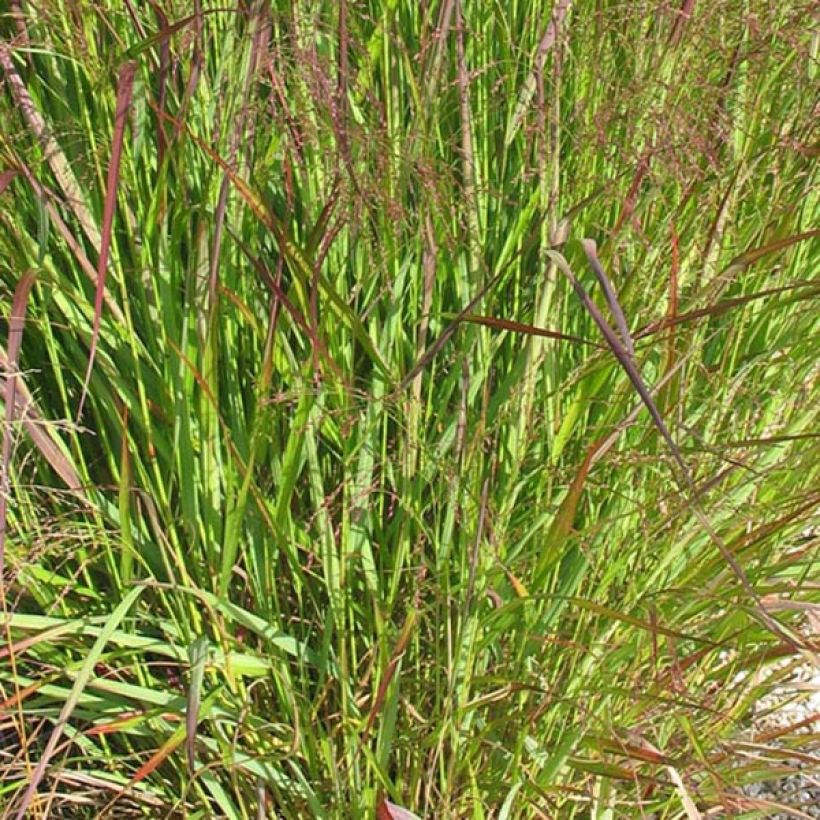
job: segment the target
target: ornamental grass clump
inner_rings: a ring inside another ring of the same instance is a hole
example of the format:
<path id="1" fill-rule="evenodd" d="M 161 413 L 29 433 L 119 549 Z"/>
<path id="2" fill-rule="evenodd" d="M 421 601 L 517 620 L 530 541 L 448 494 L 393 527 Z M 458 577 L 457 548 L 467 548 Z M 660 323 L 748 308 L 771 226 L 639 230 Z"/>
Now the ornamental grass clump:
<path id="1" fill-rule="evenodd" d="M 4 411 L 0 492 L 0 805 L 4 817 L 375 817 L 565 818 L 771 816 L 783 810 L 765 784 L 817 769 L 816 714 L 750 735 L 760 701 L 817 658 L 818 350 L 817 32 L 809 3 L 770 3 L 408 2 L 85 3 L 10 3 L 0 17 L 0 402 Z"/>

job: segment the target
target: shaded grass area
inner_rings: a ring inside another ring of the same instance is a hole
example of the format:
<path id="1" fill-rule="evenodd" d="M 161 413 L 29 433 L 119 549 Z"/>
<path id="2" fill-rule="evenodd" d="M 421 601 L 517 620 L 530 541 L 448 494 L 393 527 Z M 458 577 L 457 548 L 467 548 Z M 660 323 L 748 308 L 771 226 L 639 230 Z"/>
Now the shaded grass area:
<path id="1" fill-rule="evenodd" d="M 804 637 L 803 614 L 819 605 L 815 529 L 818 500 L 817 46 L 809 3 L 767 3 L 419 2 L 86 4 L 14 2 L 0 20 L 3 135 L 0 139 L 0 269 L 4 322 L 4 647 L 0 653 L 1 807 L 69 817 L 370 817 L 383 797 L 427 817 L 696 817 L 709 811 L 751 817 L 772 813 L 742 788 L 780 775 L 778 747 L 817 762 L 817 737 L 785 730 L 752 748 L 736 741 L 762 692 L 753 673 L 786 657 L 801 664 L 818 644 Z M 619 361 L 563 270 L 567 266 L 613 329 Z M 642 383 L 682 459 L 688 481 L 635 388 Z M 596 241 L 600 276 L 584 254 L 583 238 Z"/>

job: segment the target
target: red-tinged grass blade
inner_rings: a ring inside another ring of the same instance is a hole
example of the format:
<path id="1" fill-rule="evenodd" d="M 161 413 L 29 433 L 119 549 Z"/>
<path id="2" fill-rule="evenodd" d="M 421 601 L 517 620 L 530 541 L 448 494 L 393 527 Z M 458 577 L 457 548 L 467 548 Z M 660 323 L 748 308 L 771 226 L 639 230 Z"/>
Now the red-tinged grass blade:
<path id="1" fill-rule="evenodd" d="M 24 794 L 15 816 L 16 820 L 23 820 L 28 810 L 54 751 L 75 708 L 93 673 L 95 667 L 110 637 L 142 593 L 145 587 L 134 587 L 116 608 L 101 630 L 78 673 L 69 695 L 52 730 L 40 759 L 32 774 L 30 782 Z"/>
<path id="2" fill-rule="evenodd" d="M 29 696 L 40 691 L 45 684 L 41 679 L 21 689 L 17 689 L 14 694 L 5 699 L 0 702 L 0 715 L 4 715 L 13 709 L 17 709 Z"/>
<path id="3" fill-rule="evenodd" d="M 192 132 L 184 123 L 165 114 L 178 128 L 186 128 L 189 138 L 223 170 L 242 198 L 257 218 L 274 236 L 282 254 L 288 261 L 290 270 L 299 280 L 304 290 L 308 291 L 310 283 L 315 277 L 335 308 L 347 321 L 356 339 L 368 354 L 369 358 L 387 379 L 392 382 L 392 376 L 387 365 L 376 349 L 362 322 L 327 279 L 317 273 L 305 253 L 291 237 L 285 225 L 264 203 L 259 195 L 249 184 L 233 170 L 228 162 L 205 141 Z"/>
<path id="4" fill-rule="evenodd" d="M 172 735 L 159 747 L 143 765 L 139 767 L 132 777 L 114 796 L 101 813 L 100 817 L 109 817 L 113 805 L 124 796 L 136 785 L 149 776 L 172 754 L 185 743 L 188 732 L 187 725 L 182 725 L 174 731 Z M 220 695 L 220 690 L 210 694 L 201 707 L 207 711 Z M 165 715 L 166 719 L 176 717 L 172 715 Z"/>
<path id="5" fill-rule="evenodd" d="M 676 46 L 680 41 L 685 26 L 692 14 L 696 0 L 681 0 L 680 8 L 676 13 L 676 17 L 675 22 L 671 31 L 668 43 L 669 46 Z"/>
<path id="6" fill-rule="evenodd" d="M 394 676 L 399 663 L 413 634 L 419 614 L 413 609 L 408 613 L 386 669 L 382 677 L 361 738 L 361 746 L 365 743 L 385 700 L 387 690 Z"/>
<path id="7" fill-rule="evenodd" d="M 184 743 L 186 735 L 186 728 L 181 726 L 159 747 L 143 765 L 139 767 L 127 784 L 122 787 L 101 812 L 101 816 L 109 816 L 113 805 L 131 789 L 140 782 L 149 776 L 172 754 Z"/>
<path id="8" fill-rule="evenodd" d="M 215 8 L 202 11 L 200 10 L 168 25 L 164 13 L 161 18 L 161 27 L 153 34 L 130 48 L 125 54 L 126 59 L 132 59 L 138 56 L 155 45 L 165 43 L 175 34 L 192 24 L 201 24 L 202 19 L 205 15 L 220 13 L 236 13 L 238 9 L 224 8 Z M 152 2 L 152 6 L 156 10 L 156 6 Z"/>
<path id="9" fill-rule="evenodd" d="M 820 280 L 815 279 L 790 284 L 760 291 L 740 297 L 735 297 L 723 300 L 713 305 L 673 316 L 668 315 L 664 319 L 650 324 L 636 332 L 635 338 L 640 339 L 687 322 L 703 318 L 719 316 L 734 308 L 742 306 L 751 302 L 791 291 L 805 289 L 809 291 L 805 298 L 814 298 L 820 291 Z"/>
<path id="10" fill-rule="evenodd" d="M 94 317 L 89 358 L 77 414 L 78 420 L 81 416 L 95 357 L 99 334 L 113 222 L 116 205 L 117 192 L 126 120 L 130 106 L 137 63 L 127 62 L 120 67 L 116 105 L 114 131 L 111 159 L 109 163 L 100 251 L 98 262 Z"/>
<path id="11" fill-rule="evenodd" d="M 195 768 L 195 747 L 196 733 L 201 703 L 202 686 L 209 647 L 209 642 L 206 636 L 200 636 L 194 641 L 189 649 L 190 669 L 191 678 L 187 694 L 186 705 L 186 754 L 189 774 L 193 775 Z"/>
<path id="12" fill-rule="evenodd" d="M 408 810 L 401 807 L 383 798 L 378 804 L 376 808 L 376 816 L 377 820 L 421 820 L 418 816 Z"/>
<path id="13" fill-rule="evenodd" d="M 146 720 L 146 713 L 142 711 L 133 711 L 122 715 L 108 722 L 95 725 L 84 733 L 86 737 L 102 736 L 119 733 L 139 724 Z M 178 718 L 178 714 L 166 713 L 162 717 L 166 720 L 173 720 Z"/>
<path id="14" fill-rule="evenodd" d="M 546 539 L 547 548 L 543 552 L 536 571 L 536 578 L 544 572 L 555 557 L 561 555 L 563 546 L 572 529 L 587 477 L 596 454 L 603 441 L 597 441 L 590 446 L 584 459 L 578 471 L 571 482 L 568 492 L 562 501 L 549 529 Z"/>
<path id="15" fill-rule="evenodd" d="M 610 738 L 590 733 L 586 736 L 584 745 L 592 746 L 597 751 L 604 751 L 623 756 L 631 760 L 662 765 L 675 765 L 673 760 L 647 743 L 638 743 L 617 738 Z"/>
<path id="16" fill-rule="evenodd" d="M 0 647 L 0 660 L 8 656 L 18 657 L 27 651 L 30 647 L 39 645 L 43 643 L 50 645 L 55 645 L 63 634 L 69 633 L 74 627 L 71 623 L 64 623 L 14 642 L 7 642 L 4 646 Z M 0 702 L 0 711 L 4 708 Z"/>
<path id="17" fill-rule="evenodd" d="M 77 492 L 83 490 L 83 481 L 72 463 L 58 445 L 56 435 L 52 429 L 45 426 L 45 423 L 33 406 L 31 398 L 22 379 L 18 377 L 18 395 L 17 400 L 21 414 L 24 428 L 34 444 L 55 472 L 70 490 Z"/>
<path id="18" fill-rule="evenodd" d="M 639 404 L 635 410 L 629 414 L 625 420 L 616 430 L 591 444 L 582 463 L 572 481 L 567 494 L 562 501 L 549 529 L 547 540 L 549 551 L 543 552 L 536 574 L 541 573 L 549 563 L 551 557 L 560 554 L 561 548 L 572 530 L 586 480 L 592 467 L 615 443 L 620 434 L 632 423 L 641 405 Z M 671 373 L 664 378 L 671 379 Z"/>
<path id="19" fill-rule="evenodd" d="M 46 209 L 51 223 L 55 226 L 81 268 L 95 286 L 97 282 L 97 274 L 80 243 L 74 236 L 68 226 L 62 218 L 54 203 L 57 199 L 54 193 L 41 184 L 27 166 L 21 162 L 18 167 L 36 195 L 40 198 Z M 125 322 L 124 316 L 115 301 L 106 293 L 105 297 L 106 305 L 114 318 L 121 324 Z"/>
<path id="20" fill-rule="evenodd" d="M 530 597 L 530 593 L 528 589 L 521 581 L 518 577 L 507 568 L 503 567 L 505 573 L 512 586 L 517 597 L 521 599 L 526 599 Z"/>
<path id="21" fill-rule="evenodd" d="M 705 317 L 719 315 L 733 308 L 749 302 L 795 289 L 806 288 L 817 288 L 820 284 L 820 280 L 813 279 L 761 291 L 756 293 L 724 300 L 713 305 L 674 316 L 667 316 L 664 320 L 650 324 L 638 331 L 634 337 L 638 339 L 679 324 Z M 815 239 L 820 236 L 820 229 L 814 229 L 782 238 L 739 254 L 729 263 L 721 274 L 725 275 L 733 271 L 744 270 L 767 255 L 781 250 L 804 241 Z"/>
<path id="22" fill-rule="evenodd" d="M 404 377 L 399 387 L 401 392 L 412 383 L 416 376 L 422 372 L 449 340 L 467 316 L 472 315 L 472 311 L 483 298 L 500 280 L 504 272 L 504 268 L 494 276 L 478 292 L 459 313 L 455 316 L 453 320 L 435 341 L 421 356 L 416 363 Z"/>
<path id="23" fill-rule="evenodd" d="M 608 325 L 596 305 L 572 272 L 563 256 L 556 251 L 548 250 L 548 254 L 567 277 L 580 300 L 598 326 L 612 352 L 627 374 L 634 388 L 649 412 L 654 424 L 667 444 L 679 469 L 682 490 L 688 491 L 692 511 L 753 603 L 758 617 L 772 632 L 797 650 L 805 642 L 789 634 L 769 613 L 761 603 L 759 596 L 735 557 L 711 525 L 698 500 L 697 489 L 680 450 L 671 435 L 634 361 L 614 331 Z"/>
<path id="24" fill-rule="evenodd" d="M 10 169 L 0 173 L 0 193 L 1 195 L 18 174 L 18 171 L 14 169 Z"/>
<path id="25" fill-rule="evenodd" d="M 620 435 L 635 419 L 642 405 L 638 404 L 622 423 L 610 434 L 596 441 L 589 447 L 585 458 L 572 481 L 568 490 L 551 525 L 547 539 L 549 551 L 544 552 L 535 574 L 540 575 L 549 563 L 551 556 L 559 554 L 562 546 L 572 530 L 585 483 L 591 467 L 610 450 Z M 682 363 L 678 363 L 658 382 L 657 389 L 662 389 L 675 374 Z M 527 597 L 526 589 L 522 587 L 523 595 L 519 589 L 520 582 L 507 573 L 519 597 Z M 527 332 L 529 331 L 515 327 L 508 327 L 514 332 Z M 597 347 L 601 346 L 591 342 L 586 342 Z"/>
<path id="26" fill-rule="evenodd" d="M 4 73 L 7 86 L 29 129 L 36 137 L 51 170 L 65 196 L 67 204 L 79 222 L 95 250 L 100 247 L 100 237 L 98 229 L 85 202 L 79 185 L 74 175 L 70 164 L 40 112 L 17 71 L 12 58 L 12 52 L 7 43 L 0 41 L 0 66 Z"/>
<path id="27" fill-rule="evenodd" d="M 634 347 L 625 316 L 618 301 L 614 288 L 603 270 L 598 258 L 596 244 L 593 240 L 583 239 L 581 243 L 590 265 L 603 291 L 610 310 L 614 317 L 626 351 L 630 357 L 634 358 Z"/>
<path id="28" fill-rule="evenodd" d="M 647 149 L 639 159 L 633 179 L 622 204 L 620 213 L 612 230 L 611 235 L 613 239 L 619 234 L 624 224 L 627 220 L 632 218 L 637 199 L 638 192 L 643 181 L 649 171 L 650 163 L 650 153 Z"/>
<path id="29" fill-rule="evenodd" d="M 743 252 L 733 259 L 727 267 L 724 273 L 737 268 L 744 269 L 770 253 L 782 250 L 795 244 L 820 237 L 820 228 L 810 230 L 792 235 Z"/>
<path id="30" fill-rule="evenodd" d="M 11 411 L 11 418 L 19 414 L 27 433 L 39 451 L 69 488 L 76 491 L 82 488 L 80 477 L 72 464 L 60 449 L 49 430 L 44 426 L 39 414 L 34 406 L 34 402 L 20 374 L 16 372 L 16 359 L 13 365 L 4 349 L 0 346 L 0 367 L 13 374 L 15 378 L 7 380 L 0 377 L 0 388 L 8 399 L 7 392 L 11 386 L 15 403 Z M 22 314 L 12 309 L 12 318 L 19 313 L 20 319 L 19 335 L 13 351 L 11 332 L 14 328 L 10 322 L 9 342 L 10 346 L 9 351 L 18 355 L 23 320 L 25 312 L 25 304 L 22 305 Z M 2 567 L 2 543 L 0 543 L 0 567 Z M 0 529 L 0 542 L 2 542 L 4 529 Z"/>
<path id="31" fill-rule="evenodd" d="M 17 404 L 17 383 L 18 379 L 17 368 L 29 294 L 36 278 L 32 271 L 22 277 L 15 288 L 9 321 L 8 344 L 8 373 L 5 386 L 5 419 L 2 448 L 2 463 L 0 463 L 0 597 L 5 605 L 4 581 L 5 561 L 5 540 L 7 521 L 7 504 L 10 487 L 9 474 L 13 426 Z"/>
<path id="32" fill-rule="evenodd" d="M 664 784 L 660 779 L 644 774 L 636 768 L 615 764 L 608 761 L 584 759 L 576 757 L 568 757 L 567 765 L 574 770 L 614 780 L 628 781 L 635 784 L 659 786 Z"/>
<path id="33" fill-rule="evenodd" d="M 295 323 L 303 330 L 310 340 L 314 350 L 320 355 L 339 379 L 344 382 L 345 378 L 342 370 L 332 357 L 323 342 L 299 310 L 297 306 L 292 303 L 274 277 L 260 259 L 252 253 L 243 240 L 228 227 L 230 234 L 272 293 L 277 302 L 283 305 Z"/>
<path id="34" fill-rule="evenodd" d="M 40 452 L 70 490 L 75 491 L 81 490 L 83 485 L 79 475 L 73 465 L 60 448 L 57 437 L 52 428 L 47 427 L 37 409 L 21 375 L 17 373 L 16 380 L 14 415 L 18 414 L 27 433 Z M 0 367 L 7 371 L 11 370 L 6 352 L 0 346 Z M 0 393 L 5 394 L 7 383 L 5 378 L 0 377 Z"/>
<path id="35" fill-rule="evenodd" d="M 462 321 L 469 323 L 478 324 L 499 330 L 506 330 L 527 335 L 543 337 L 586 345 L 600 349 L 607 349 L 603 345 L 587 339 L 527 324 L 509 320 L 475 314 L 469 314 L 463 317 Z"/>
<path id="36" fill-rule="evenodd" d="M 311 276 L 312 268 L 307 258 L 299 247 L 290 237 L 284 225 L 272 211 L 266 206 L 261 197 L 246 180 L 239 176 L 228 161 L 203 139 L 199 137 L 188 128 L 188 136 L 207 156 L 221 168 L 255 216 L 274 236 L 284 256 L 295 265 L 298 274 L 307 277 Z M 186 124 L 167 113 L 157 111 L 159 115 L 173 123 L 177 128 L 186 128 Z"/>
<path id="37" fill-rule="evenodd" d="M 604 457 L 615 444 L 623 431 L 633 425 L 644 406 L 643 400 L 639 401 L 613 430 L 601 440 L 599 445 L 595 450 L 592 460 L 593 464 Z M 661 391 L 676 375 L 688 360 L 688 356 L 682 356 L 671 370 L 659 379 L 654 388 L 655 392 Z"/>
<path id="38" fill-rule="evenodd" d="M 680 468 L 688 475 L 688 471 L 681 453 L 664 422 L 631 356 L 617 335 L 607 323 L 597 306 L 589 296 L 573 273 L 562 255 L 549 249 L 547 253 L 568 278 L 579 299 L 595 322 L 602 334 L 608 346 L 626 372 L 634 388 L 647 408 L 654 423 L 669 447 Z"/>
<path id="39" fill-rule="evenodd" d="M 306 242 L 306 250 L 309 255 L 313 256 L 319 248 L 327 232 L 329 222 L 339 200 L 340 190 L 340 178 L 337 172 L 334 180 L 330 194 Z"/>
<path id="40" fill-rule="evenodd" d="M 782 737 L 792 735 L 802 729 L 814 726 L 820 719 L 820 711 L 816 711 L 798 721 L 787 723 L 787 724 L 757 735 L 757 740 L 759 744 L 768 744 Z M 733 752 L 723 752 L 708 759 L 710 763 L 720 763 L 727 759 Z M 791 749 L 790 754 L 796 750 Z M 813 762 L 816 764 L 816 757 Z"/>

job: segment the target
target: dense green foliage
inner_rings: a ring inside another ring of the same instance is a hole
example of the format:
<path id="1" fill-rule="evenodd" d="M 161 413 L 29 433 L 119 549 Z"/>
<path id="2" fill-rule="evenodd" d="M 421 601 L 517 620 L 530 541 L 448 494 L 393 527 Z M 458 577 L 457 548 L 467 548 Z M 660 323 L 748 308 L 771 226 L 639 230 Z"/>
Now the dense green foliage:
<path id="1" fill-rule="evenodd" d="M 773 810 L 744 796 L 744 786 L 785 772 L 780 749 L 799 744 L 808 760 L 817 735 L 744 736 L 771 662 L 799 663 L 804 614 L 820 602 L 811 518 L 820 502 L 818 449 L 816 104 L 818 39 L 809 3 L 718 0 L 709 3 L 362 0 L 218 3 L 46 0 L 5 4 L 0 24 L 0 265 L 6 489 L 0 807 L 56 817 L 372 817 L 381 795 L 425 817 L 694 817 L 707 810 L 763 817 Z M 616 322 L 578 240 L 593 237 L 635 340 L 635 360 L 697 487 L 697 502 L 624 370 L 560 268 L 563 258 L 613 326 Z M 762 601 L 756 604 L 694 511 L 697 504 Z M 763 607 L 794 640 L 766 624 Z"/>

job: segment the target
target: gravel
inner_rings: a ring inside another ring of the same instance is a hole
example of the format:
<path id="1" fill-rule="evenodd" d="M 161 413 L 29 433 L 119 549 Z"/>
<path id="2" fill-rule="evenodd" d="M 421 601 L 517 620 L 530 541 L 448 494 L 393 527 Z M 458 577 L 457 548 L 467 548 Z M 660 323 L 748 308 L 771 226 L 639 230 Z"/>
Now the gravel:
<path id="1" fill-rule="evenodd" d="M 793 811 L 777 811 L 764 815 L 775 820 L 789 820 L 796 817 L 820 818 L 820 759 L 818 755 L 818 739 L 820 735 L 820 668 L 807 658 L 804 662 L 795 664 L 794 659 L 787 659 L 770 667 L 763 679 L 788 670 L 767 695 L 756 704 L 755 715 L 749 730 L 742 739 L 765 748 L 766 757 L 775 767 L 793 770 L 785 776 L 745 786 L 742 792 L 748 797 L 780 803 Z M 808 613 L 804 633 L 811 637 L 820 636 L 820 614 L 815 610 Z M 776 738 L 772 738 L 772 732 L 803 724 L 788 732 L 790 740 L 788 748 Z M 806 740 L 805 748 L 797 748 L 793 740 L 805 736 Z M 803 755 L 803 760 L 791 756 L 797 751 Z M 812 764 L 811 758 L 818 762 Z"/>

